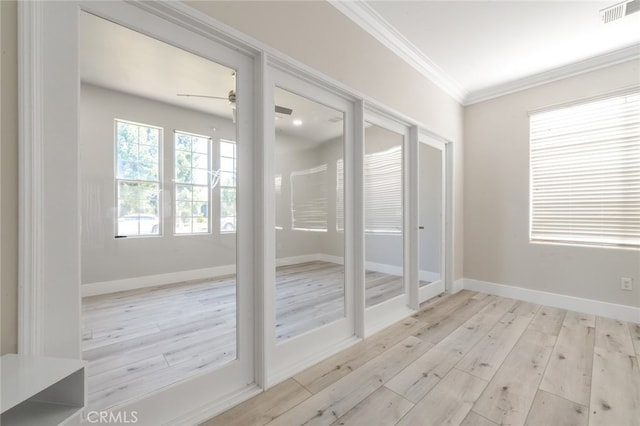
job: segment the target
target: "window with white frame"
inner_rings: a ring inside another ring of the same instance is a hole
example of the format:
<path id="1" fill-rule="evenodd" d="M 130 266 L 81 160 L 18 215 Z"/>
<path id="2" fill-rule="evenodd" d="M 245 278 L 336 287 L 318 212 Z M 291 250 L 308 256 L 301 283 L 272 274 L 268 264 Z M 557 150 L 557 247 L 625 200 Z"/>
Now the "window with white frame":
<path id="1" fill-rule="evenodd" d="M 135 236 L 160 235 L 160 184 L 161 180 L 160 167 L 162 130 L 157 127 L 120 120 L 116 120 L 116 180 L 117 213 L 116 236 Z"/>
<path id="2" fill-rule="evenodd" d="M 220 221 L 220 232 L 235 232 L 236 228 L 236 158 L 237 151 L 235 142 L 226 140 L 220 140 L 220 202 L 221 206 Z"/>
<path id="3" fill-rule="evenodd" d="M 640 248 L 640 94 L 637 90 L 593 101 L 531 114 L 530 119 L 530 241 L 575 244 L 616 246 Z"/>
<path id="4" fill-rule="evenodd" d="M 322 165 L 304 170 L 292 172 L 290 176 L 291 182 L 291 222 L 293 230 L 313 231 L 324 232 L 328 230 L 327 212 L 328 200 L 327 177 L 327 163 Z"/>
<path id="5" fill-rule="evenodd" d="M 210 181 L 211 159 L 210 153 L 211 149 L 211 141 L 210 137 L 176 131 L 174 135 L 175 201 L 175 234 L 201 234 L 210 232 Z"/>

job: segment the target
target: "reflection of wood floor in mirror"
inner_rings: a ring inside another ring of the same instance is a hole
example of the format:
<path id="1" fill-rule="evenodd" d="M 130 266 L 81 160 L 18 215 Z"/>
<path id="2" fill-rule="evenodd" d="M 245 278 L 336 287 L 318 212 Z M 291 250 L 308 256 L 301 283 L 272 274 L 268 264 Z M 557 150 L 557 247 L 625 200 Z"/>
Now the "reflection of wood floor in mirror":
<path id="1" fill-rule="evenodd" d="M 157 390 L 163 387 L 235 359 L 235 276 L 211 280 L 185 283 L 83 298 L 83 358 L 88 361 L 88 388 L 89 410 L 98 410 L 118 405 Z M 343 266 L 324 262 L 310 262 L 302 264 L 277 267 L 277 305 L 276 334 L 279 341 L 295 336 L 344 316 L 343 281 Z M 401 277 L 366 271 L 366 305 L 371 306 L 403 293 Z"/>

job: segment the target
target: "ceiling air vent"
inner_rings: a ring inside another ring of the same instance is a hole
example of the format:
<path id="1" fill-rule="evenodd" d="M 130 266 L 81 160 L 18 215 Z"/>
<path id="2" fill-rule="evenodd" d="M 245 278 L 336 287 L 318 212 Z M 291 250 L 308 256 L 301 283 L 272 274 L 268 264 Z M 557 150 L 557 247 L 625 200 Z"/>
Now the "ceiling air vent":
<path id="1" fill-rule="evenodd" d="M 601 10 L 600 13 L 601 18 L 604 23 L 608 23 L 622 18 L 633 13 L 640 11 L 640 0 L 632 0 L 616 4 L 607 8 Z"/>

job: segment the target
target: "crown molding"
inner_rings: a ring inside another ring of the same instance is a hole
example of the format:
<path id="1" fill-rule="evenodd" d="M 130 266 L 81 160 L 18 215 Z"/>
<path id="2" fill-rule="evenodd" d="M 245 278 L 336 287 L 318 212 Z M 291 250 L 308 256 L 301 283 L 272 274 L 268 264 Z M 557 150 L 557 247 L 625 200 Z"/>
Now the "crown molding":
<path id="1" fill-rule="evenodd" d="M 330 4 L 384 45 L 457 101 L 463 103 L 468 94 L 460 84 L 447 75 L 444 71 L 365 2 L 361 0 L 352 1 L 336 0 L 327 0 Z"/>
<path id="2" fill-rule="evenodd" d="M 451 77 L 363 0 L 346 1 L 342 0 L 327 0 L 330 4 L 431 81 L 464 106 L 484 101 L 598 69 L 640 58 L 640 44 L 635 44 L 600 55 L 522 78 L 469 92 L 465 89 Z"/>
<path id="3" fill-rule="evenodd" d="M 515 80 L 471 92 L 465 98 L 463 104 L 466 106 L 545 84 L 606 67 L 640 58 L 640 44 L 634 44 L 629 46 L 570 64 Z"/>

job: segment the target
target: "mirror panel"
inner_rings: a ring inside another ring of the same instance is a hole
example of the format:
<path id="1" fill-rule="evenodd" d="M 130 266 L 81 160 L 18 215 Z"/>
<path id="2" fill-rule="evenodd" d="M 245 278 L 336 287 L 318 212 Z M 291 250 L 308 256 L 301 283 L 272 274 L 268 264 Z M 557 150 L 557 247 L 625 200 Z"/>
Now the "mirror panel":
<path id="1" fill-rule="evenodd" d="M 343 191 L 344 113 L 283 89 L 275 87 L 275 167 L 276 245 L 276 342 L 281 342 L 345 317 L 344 244 L 344 233 L 342 215 Z"/>
<path id="2" fill-rule="evenodd" d="M 371 123 L 365 123 L 364 183 L 365 243 L 365 306 L 370 307 L 404 294 L 403 199 L 403 155 L 404 135 L 392 131 Z"/>
<path id="3" fill-rule="evenodd" d="M 419 215 L 418 219 L 419 227 L 419 285 L 422 287 L 441 280 L 442 258 L 442 242 L 443 220 L 442 214 L 443 186 L 443 155 L 442 151 L 424 143 L 419 143 L 418 149 L 419 159 Z"/>
<path id="4" fill-rule="evenodd" d="M 79 128 L 82 232 L 81 247 L 81 282 L 84 294 L 93 294 L 82 299 L 83 357 L 88 363 L 88 397 L 90 410 L 101 410 L 141 397 L 186 378 L 226 366 L 238 358 L 236 255 L 236 203 L 237 141 L 235 105 L 229 102 L 228 93 L 235 90 L 235 70 L 90 14 L 80 12 L 80 105 Z"/>

